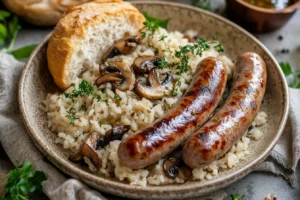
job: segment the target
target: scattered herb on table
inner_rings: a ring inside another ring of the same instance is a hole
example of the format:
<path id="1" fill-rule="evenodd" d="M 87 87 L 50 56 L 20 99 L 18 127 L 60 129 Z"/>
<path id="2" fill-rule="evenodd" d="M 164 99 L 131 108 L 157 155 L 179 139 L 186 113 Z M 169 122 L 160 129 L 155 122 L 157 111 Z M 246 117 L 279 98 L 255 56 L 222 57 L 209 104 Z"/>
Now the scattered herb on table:
<path id="1" fill-rule="evenodd" d="M 0 52 L 12 54 L 15 58 L 20 59 L 24 59 L 28 57 L 30 57 L 29 56 L 36 46 L 37 45 L 31 45 L 27 46 L 14 50 L 13 49 L 16 39 L 21 28 L 18 17 L 14 15 L 12 17 L 11 13 L 3 10 L 0 10 L 0 45 L 4 45 L 8 47 L 3 47 L 0 51 Z"/>
<path id="2" fill-rule="evenodd" d="M 201 8 L 205 10 L 209 10 L 210 12 L 211 8 L 211 1 L 209 0 L 192 0 L 192 5 L 196 6 L 197 7 Z"/>
<path id="3" fill-rule="evenodd" d="M 292 88 L 296 88 L 300 89 L 300 71 L 296 72 L 293 72 L 290 63 L 286 62 L 280 62 L 280 66 L 282 70 L 286 77 L 290 75 L 294 76 L 293 77 L 293 81 L 292 84 L 288 85 Z"/>
<path id="4" fill-rule="evenodd" d="M 7 182 L 4 186 L 4 193 L 3 200 L 24 200 L 29 199 L 29 195 L 30 196 L 43 193 L 42 192 L 42 187 L 41 183 L 47 179 L 45 174 L 43 172 L 39 171 L 35 171 L 32 169 L 32 165 L 30 161 L 26 161 L 23 165 L 16 167 L 16 169 L 12 170 L 8 173 L 8 178 Z"/>
<path id="5" fill-rule="evenodd" d="M 232 200 L 243 200 L 245 196 L 245 195 L 240 196 L 239 194 L 232 194 L 230 195 L 231 199 Z"/>

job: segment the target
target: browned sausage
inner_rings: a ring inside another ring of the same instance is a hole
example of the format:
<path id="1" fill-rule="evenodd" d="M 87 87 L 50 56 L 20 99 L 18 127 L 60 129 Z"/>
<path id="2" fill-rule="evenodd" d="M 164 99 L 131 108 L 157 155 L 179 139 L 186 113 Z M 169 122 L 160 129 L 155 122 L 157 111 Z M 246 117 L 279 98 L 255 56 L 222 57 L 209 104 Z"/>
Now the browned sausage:
<path id="1" fill-rule="evenodd" d="M 261 57 L 255 53 L 248 52 L 239 56 L 236 66 L 236 70 L 234 76 L 234 82 L 230 92 L 229 96 L 220 110 L 201 128 L 197 131 L 185 142 L 182 153 L 183 159 L 186 164 L 192 168 L 200 167 L 213 161 L 221 157 L 236 143 L 251 124 L 259 110 L 266 88 L 266 68 L 265 63 Z"/>
<path id="2" fill-rule="evenodd" d="M 165 156 L 172 151 L 178 146 L 187 138 L 199 127 L 205 123 L 218 104 L 221 98 L 225 88 L 227 79 L 226 66 L 216 58 L 208 57 L 198 64 L 194 77 L 189 88 L 182 98 L 178 101 L 176 105 L 161 118 L 132 135 L 122 141 L 118 150 L 118 155 L 121 163 L 127 167 L 135 169 L 143 168 L 156 162 L 161 158 Z"/>

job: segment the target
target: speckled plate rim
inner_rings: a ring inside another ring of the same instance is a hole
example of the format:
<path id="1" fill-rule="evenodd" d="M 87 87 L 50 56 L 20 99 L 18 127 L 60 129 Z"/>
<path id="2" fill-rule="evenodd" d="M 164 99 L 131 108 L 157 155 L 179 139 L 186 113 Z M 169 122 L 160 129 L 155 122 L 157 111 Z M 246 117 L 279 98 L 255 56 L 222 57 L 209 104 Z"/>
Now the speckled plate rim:
<path id="1" fill-rule="evenodd" d="M 179 8 L 184 8 L 203 13 L 219 20 L 234 28 L 239 30 L 262 48 L 276 65 L 276 69 L 279 73 L 283 83 L 282 87 L 284 102 L 284 108 L 279 127 L 272 141 L 264 151 L 254 160 L 250 163 L 222 177 L 220 177 L 204 182 L 206 183 L 196 181 L 191 183 L 178 185 L 179 184 L 160 186 L 155 186 L 147 187 L 135 186 L 124 183 L 111 180 L 94 175 L 69 164 L 66 160 L 63 159 L 51 149 L 46 144 L 39 136 L 38 131 L 34 129 L 28 116 L 25 110 L 24 97 L 25 81 L 33 60 L 40 50 L 42 46 L 46 44 L 51 34 L 47 35 L 44 40 L 40 43 L 32 53 L 26 64 L 21 76 L 19 84 L 18 93 L 19 106 L 23 120 L 29 135 L 38 148 L 49 160 L 61 170 L 73 177 L 77 177 L 90 185 L 97 185 L 97 188 L 103 191 L 111 193 L 115 195 L 136 198 L 147 198 L 151 199 L 166 198 L 174 198 L 172 199 L 192 197 L 202 195 L 227 186 L 250 173 L 253 168 L 264 160 L 269 154 L 278 141 L 285 126 L 287 120 L 289 103 L 288 87 L 284 75 L 279 66 L 276 60 L 266 47 L 252 35 L 242 28 L 226 19 L 213 13 L 191 6 L 178 3 L 167 2 L 139 1 L 134 2 L 130 2 L 134 5 L 145 5 L 150 4 L 175 6 Z"/>

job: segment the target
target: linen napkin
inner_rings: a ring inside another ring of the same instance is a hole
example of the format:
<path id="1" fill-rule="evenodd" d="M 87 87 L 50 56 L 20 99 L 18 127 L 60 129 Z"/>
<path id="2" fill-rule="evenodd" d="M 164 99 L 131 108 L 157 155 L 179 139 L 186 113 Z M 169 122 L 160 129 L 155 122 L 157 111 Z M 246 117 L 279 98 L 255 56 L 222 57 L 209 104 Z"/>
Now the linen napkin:
<path id="1" fill-rule="evenodd" d="M 16 161 L 22 163 L 26 160 L 30 160 L 36 170 L 44 171 L 47 175 L 48 179 L 43 182 L 43 188 L 46 195 L 51 199 L 76 200 L 106 200 L 105 195 L 110 199 L 116 200 L 121 198 L 105 194 L 104 196 L 97 191 L 91 189 L 84 184 L 74 179 L 69 179 L 49 162 L 44 157 L 35 146 L 27 134 L 18 109 L 17 92 L 18 84 L 20 76 L 24 63 L 17 61 L 10 55 L 4 54 L 0 54 L 0 140 L 11 161 L 16 165 Z M 300 156 L 300 94 L 300 90 L 290 89 L 290 109 L 289 120 L 282 136 L 279 142 L 274 149 L 268 159 L 258 166 L 254 171 L 262 171 L 271 172 L 278 175 L 281 175 L 287 179 L 294 188 L 296 181 L 295 169 Z M 216 200 L 224 199 L 228 195 L 222 190 L 205 197 L 194 198 L 191 200 Z"/>

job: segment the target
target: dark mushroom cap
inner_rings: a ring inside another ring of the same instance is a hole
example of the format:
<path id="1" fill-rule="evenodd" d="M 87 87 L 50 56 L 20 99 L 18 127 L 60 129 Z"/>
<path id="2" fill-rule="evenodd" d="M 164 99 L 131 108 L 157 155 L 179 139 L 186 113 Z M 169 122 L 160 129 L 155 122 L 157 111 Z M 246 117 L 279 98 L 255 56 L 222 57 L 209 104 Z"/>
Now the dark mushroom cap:
<path id="1" fill-rule="evenodd" d="M 185 165 L 179 152 L 175 152 L 168 158 L 164 161 L 163 166 L 163 170 L 165 175 L 170 178 L 174 179 L 177 177 L 185 181 L 189 180 L 190 179 L 192 175 L 192 169 Z"/>
<path id="2" fill-rule="evenodd" d="M 159 60 L 160 62 L 161 57 L 155 56 L 138 56 L 134 61 L 132 65 L 133 70 L 137 73 L 142 74 L 144 74 L 148 72 L 152 69 L 158 66 Z"/>
<path id="3" fill-rule="evenodd" d="M 126 91 L 132 88 L 134 84 L 135 80 L 135 76 L 131 68 L 122 62 L 108 62 L 110 63 L 106 63 L 105 62 L 106 66 L 100 65 L 100 68 L 102 67 L 102 69 L 100 69 L 100 71 L 102 75 L 95 82 L 98 87 L 102 84 L 106 83 L 107 82 L 111 82 L 114 88 L 118 89 L 122 91 Z"/>
<path id="4" fill-rule="evenodd" d="M 159 79 L 159 75 L 157 72 L 156 68 L 153 68 L 149 73 L 147 80 L 148 85 L 144 85 L 141 81 L 142 80 L 137 80 L 135 84 L 135 90 L 138 95 L 142 97 L 152 100 L 160 99 L 166 95 L 170 95 L 171 90 L 174 86 L 174 80 L 173 75 L 169 72 L 161 75 L 165 75 L 165 79 L 161 82 Z"/>
<path id="5" fill-rule="evenodd" d="M 123 54 L 127 54 L 132 53 L 141 42 L 141 38 L 140 35 L 134 35 L 132 36 L 126 36 L 119 40 L 103 54 L 102 62 L 105 62 L 106 59 L 111 58 L 118 55 Z"/>
<path id="6" fill-rule="evenodd" d="M 102 136 L 101 135 L 100 133 L 96 132 L 92 132 L 85 141 L 82 146 L 81 151 L 82 155 L 85 156 L 90 159 L 97 168 L 100 168 L 102 163 L 102 161 L 99 157 L 97 151 L 98 146 L 98 142 Z"/>

